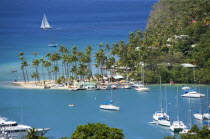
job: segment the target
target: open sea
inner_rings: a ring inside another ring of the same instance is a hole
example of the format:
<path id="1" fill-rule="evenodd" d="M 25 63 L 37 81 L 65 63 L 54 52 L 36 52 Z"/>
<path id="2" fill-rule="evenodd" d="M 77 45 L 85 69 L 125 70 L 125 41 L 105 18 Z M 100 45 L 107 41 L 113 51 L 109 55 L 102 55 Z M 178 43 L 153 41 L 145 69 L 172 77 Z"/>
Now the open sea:
<path id="1" fill-rule="evenodd" d="M 143 93 L 137 92 L 132 89 L 128 90 L 120 89 L 113 91 L 113 99 L 117 105 L 121 107 L 120 111 L 105 111 L 99 109 L 99 105 L 110 97 L 110 90 L 84 91 L 54 90 L 34 89 L 23 89 L 9 86 L 13 80 L 23 80 L 20 68 L 20 61 L 17 56 L 20 51 L 24 51 L 24 57 L 29 61 L 35 57 L 31 53 L 38 52 L 37 58 L 44 57 L 47 52 L 53 52 L 58 50 L 58 48 L 49 48 L 48 45 L 51 42 L 52 30 L 41 30 L 40 27 L 44 12 L 50 24 L 54 28 L 55 42 L 59 45 L 63 45 L 70 49 L 73 46 L 77 46 L 79 50 L 83 50 L 90 44 L 93 49 L 93 55 L 99 48 L 99 42 L 112 44 L 123 40 L 127 43 L 129 32 L 135 32 L 138 28 L 144 32 L 149 14 L 152 9 L 152 5 L 159 0 L 59 0 L 17 0 L 15 1 L 1 0 L 0 5 L 0 100 L 0 115 L 14 121 L 37 128 L 52 128 L 46 135 L 50 139 L 57 139 L 63 137 L 70 137 L 78 125 L 83 125 L 89 122 L 98 122 L 103 123 L 109 126 L 122 129 L 126 139 L 160 139 L 174 134 L 169 129 L 161 126 L 148 124 L 152 119 L 152 114 L 156 111 L 160 110 L 161 96 L 159 85 L 148 85 L 152 90 L 148 93 Z M 181 86 L 179 86 L 179 108 L 177 109 L 176 100 L 177 100 L 176 85 L 172 86 L 167 85 L 166 87 L 168 112 L 172 120 L 176 120 L 178 109 L 180 118 L 188 125 L 190 120 L 189 109 L 189 99 L 180 97 L 182 93 Z M 191 99 L 191 104 L 192 112 L 201 109 L 200 103 L 201 99 Z M 207 98 L 203 98 L 203 108 L 207 111 L 208 103 Z M 207 90 L 208 86 L 200 86 L 200 92 L 207 94 Z M 193 123 L 201 126 L 202 122 L 193 119 Z M 69 107 L 68 105 L 74 103 L 76 107 Z M 12 74 L 11 70 L 18 70 Z M 164 85 L 162 91 L 164 94 Z M 163 97 L 165 103 L 166 97 Z"/>

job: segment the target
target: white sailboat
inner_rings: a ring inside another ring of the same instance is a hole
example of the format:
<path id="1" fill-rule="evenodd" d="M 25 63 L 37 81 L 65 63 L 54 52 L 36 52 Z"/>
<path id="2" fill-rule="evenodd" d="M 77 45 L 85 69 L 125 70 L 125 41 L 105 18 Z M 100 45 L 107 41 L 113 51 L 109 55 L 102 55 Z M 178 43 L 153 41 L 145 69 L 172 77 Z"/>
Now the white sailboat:
<path id="1" fill-rule="evenodd" d="M 197 89 L 194 89 L 190 90 L 186 90 L 184 94 L 180 96 L 184 97 L 188 97 L 197 98 L 203 97 L 206 95 L 204 94 L 199 93 L 195 90 Z M 195 67 L 193 67 L 194 77 L 194 81 L 196 87 L 195 71 Z"/>
<path id="2" fill-rule="evenodd" d="M 183 134 L 189 133 L 187 132 L 191 129 L 192 123 L 192 116 L 191 103 L 191 98 L 189 98 L 189 110 L 190 108 L 189 113 L 189 125 L 184 128 L 181 132 L 178 133 Z"/>
<path id="3" fill-rule="evenodd" d="M 113 104 L 112 97 L 112 88 L 111 90 L 111 101 L 107 101 L 104 103 L 100 105 L 100 109 L 109 110 L 119 111 L 120 109 L 120 107 L 118 106 L 113 105 L 112 102 Z"/>
<path id="4" fill-rule="evenodd" d="M 194 113 L 194 118 L 198 120 L 203 120 L 204 116 L 203 115 L 203 107 L 202 109 L 203 105 L 203 98 L 201 97 L 200 99 L 201 111 L 196 111 L 198 112 Z M 208 96 L 207 95 L 207 97 L 208 97 Z"/>
<path id="5" fill-rule="evenodd" d="M 171 123 L 169 120 L 169 115 L 167 115 L 167 103 L 168 105 L 167 99 L 166 88 L 166 84 L 165 86 L 165 90 L 166 104 L 166 110 L 165 114 L 166 116 L 162 118 L 159 118 L 157 122 L 159 125 L 170 127 Z"/>
<path id="6" fill-rule="evenodd" d="M 146 87 L 144 83 L 144 72 L 143 67 L 144 69 L 144 64 L 142 64 L 141 73 L 142 84 L 138 84 L 135 88 L 136 91 L 143 92 L 149 92 L 150 90 L 150 88 Z"/>
<path id="7" fill-rule="evenodd" d="M 156 114 L 153 114 L 153 119 L 156 121 L 166 119 L 164 120 L 169 120 L 169 117 L 166 112 L 163 111 L 163 103 L 162 92 L 161 79 L 160 77 L 160 90 L 161 98 L 160 96 L 161 100 L 161 110 L 154 113 Z"/>
<path id="8" fill-rule="evenodd" d="M 52 28 L 49 24 L 45 14 L 44 14 L 41 25 L 41 29 L 52 29 Z"/>
<path id="9" fill-rule="evenodd" d="M 177 89 L 177 121 L 173 121 L 172 126 L 171 124 L 170 129 L 174 132 L 179 132 L 186 128 L 185 124 L 181 121 L 179 121 L 179 114 L 178 110 L 179 106 L 178 103 L 179 105 L 178 100 L 178 86 Z"/>

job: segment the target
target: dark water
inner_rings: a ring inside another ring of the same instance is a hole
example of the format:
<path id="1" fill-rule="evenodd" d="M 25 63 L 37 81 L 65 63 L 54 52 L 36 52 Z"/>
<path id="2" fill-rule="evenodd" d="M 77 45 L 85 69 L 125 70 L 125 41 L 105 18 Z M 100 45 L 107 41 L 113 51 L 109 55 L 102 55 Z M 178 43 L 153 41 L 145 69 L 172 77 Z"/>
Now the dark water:
<path id="1" fill-rule="evenodd" d="M 59 48 L 50 48 L 47 46 L 51 40 L 52 30 L 41 30 L 40 27 L 43 14 L 46 13 L 49 23 L 53 26 L 55 35 L 55 42 L 60 45 L 64 45 L 70 49 L 73 46 L 77 46 L 79 50 L 84 50 L 88 44 L 93 47 L 93 53 L 98 50 L 100 42 L 112 44 L 121 40 L 128 41 L 128 34 L 138 29 L 145 30 L 146 22 L 153 5 L 158 0 L 117 0 L 113 1 L 109 0 L 79 0 L 75 1 L 63 0 L 21 0 L 15 1 L 1 0 L 0 5 L 0 51 L 0 79 L 1 83 L 0 88 L 0 115 L 7 117 L 12 120 L 34 127 L 48 127 L 52 130 L 46 135 L 51 138 L 69 137 L 75 129 L 77 125 L 86 124 L 89 122 L 99 122 L 107 124 L 109 126 L 123 129 L 126 139 L 137 139 L 142 138 L 146 139 L 155 138 L 162 138 L 173 134 L 169 129 L 149 124 L 152 120 L 152 114 L 156 111 L 160 109 L 160 93 L 158 85 L 151 85 L 151 93 L 139 93 L 133 90 L 125 90 L 121 89 L 113 91 L 114 102 L 122 108 L 119 112 L 105 111 L 99 109 L 100 104 L 108 99 L 110 95 L 110 91 L 103 90 L 101 91 L 79 91 L 75 92 L 66 90 L 54 90 L 24 89 L 7 87 L 8 83 L 16 79 L 22 81 L 22 74 L 19 69 L 20 65 L 17 55 L 20 51 L 24 51 L 24 57 L 29 61 L 34 58 L 32 52 L 38 52 L 38 58 L 42 57 L 48 52 L 54 52 Z M 167 86 L 168 110 L 172 120 L 176 120 L 176 86 Z M 188 99 L 179 97 L 180 103 L 179 111 L 181 120 L 189 123 L 189 118 L 188 114 L 189 106 Z M 192 111 L 199 109 L 200 99 L 192 99 Z M 207 109 L 207 101 L 205 98 L 203 107 Z M 201 91 L 206 93 L 206 86 L 202 86 Z M 67 107 L 71 103 L 75 104 L 75 107 Z M 11 73 L 11 70 L 17 70 L 17 73 Z M 198 120 L 193 123 L 201 124 Z M 29 69 L 29 74 L 33 71 Z M 178 94 L 182 94 L 181 89 Z"/>

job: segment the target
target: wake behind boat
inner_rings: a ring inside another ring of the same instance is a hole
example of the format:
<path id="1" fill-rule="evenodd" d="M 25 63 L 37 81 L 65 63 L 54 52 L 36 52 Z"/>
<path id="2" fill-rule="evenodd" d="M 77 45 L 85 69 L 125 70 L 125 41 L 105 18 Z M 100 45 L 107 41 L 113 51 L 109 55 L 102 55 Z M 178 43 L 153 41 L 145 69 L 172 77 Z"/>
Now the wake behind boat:
<path id="1" fill-rule="evenodd" d="M 16 123 L 18 122 L 12 121 L 6 121 L 8 120 L 4 117 L 0 117 L 0 138 L 7 139 L 5 138 L 20 139 L 24 139 L 28 133 L 27 133 L 31 128 L 32 130 L 32 127 L 24 125 L 20 125 Z M 40 136 L 45 134 L 51 129 L 47 128 L 43 128 L 39 129 L 35 129 L 37 137 L 38 136 Z"/>

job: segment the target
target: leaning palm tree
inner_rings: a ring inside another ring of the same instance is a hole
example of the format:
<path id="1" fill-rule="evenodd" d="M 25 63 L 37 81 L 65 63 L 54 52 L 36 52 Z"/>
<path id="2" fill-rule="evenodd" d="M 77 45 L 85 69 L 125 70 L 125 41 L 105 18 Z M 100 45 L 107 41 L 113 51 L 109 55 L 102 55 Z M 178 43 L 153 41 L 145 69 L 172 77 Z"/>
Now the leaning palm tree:
<path id="1" fill-rule="evenodd" d="M 37 137 L 36 134 L 37 132 L 35 128 L 30 128 L 29 132 L 28 130 L 27 133 L 27 137 L 26 135 L 25 139 L 38 139 L 38 135 Z"/>
<path id="2" fill-rule="evenodd" d="M 29 66 L 29 65 L 26 60 L 23 60 L 21 64 L 25 70 L 25 72 L 28 82 L 29 82 L 28 74 L 27 69 L 26 67 Z"/>
<path id="3" fill-rule="evenodd" d="M 35 85 L 36 84 L 36 80 L 38 80 L 39 76 L 36 72 L 33 72 L 31 75 L 32 80 L 34 77 L 35 81 Z"/>

